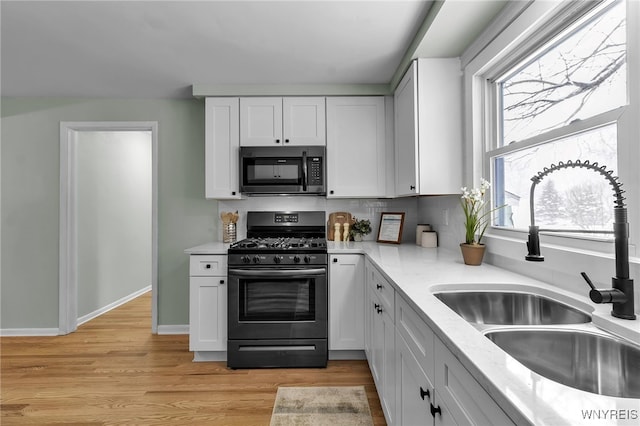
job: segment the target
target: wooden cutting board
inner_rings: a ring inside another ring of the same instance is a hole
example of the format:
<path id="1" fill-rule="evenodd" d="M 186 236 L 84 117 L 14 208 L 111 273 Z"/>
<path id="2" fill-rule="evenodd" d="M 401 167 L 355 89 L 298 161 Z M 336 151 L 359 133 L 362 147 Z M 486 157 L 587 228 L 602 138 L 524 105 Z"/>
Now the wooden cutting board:
<path id="1" fill-rule="evenodd" d="M 335 237 L 334 233 L 335 229 L 335 223 L 341 223 L 340 232 L 343 233 L 344 231 L 343 223 L 348 223 L 350 226 L 353 225 L 354 221 L 352 214 L 348 212 L 335 212 L 330 214 L 327 226 L 327 239 L 331 241 L 335 241 Z"/>

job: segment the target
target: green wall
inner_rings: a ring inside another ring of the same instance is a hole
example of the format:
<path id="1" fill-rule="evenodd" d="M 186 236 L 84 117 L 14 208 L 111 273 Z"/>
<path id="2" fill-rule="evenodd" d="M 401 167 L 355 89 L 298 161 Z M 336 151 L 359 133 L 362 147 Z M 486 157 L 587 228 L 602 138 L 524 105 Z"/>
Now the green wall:
<path id="1" fill-rule="evenodd" d="M 158 325 L 188 325 L 188 256 L 183 253 L 183 249 L 215 240 L 217 233 L 217 202 L 204 199 L 204 101 L 195 99 L 181 100 L 57 99 L 43 98 L 1 98 L 1 246 L 0 329 L 29 328 L 58 328 L 59 218 L 59 122 L 64 121 L 158 121 Z"/>

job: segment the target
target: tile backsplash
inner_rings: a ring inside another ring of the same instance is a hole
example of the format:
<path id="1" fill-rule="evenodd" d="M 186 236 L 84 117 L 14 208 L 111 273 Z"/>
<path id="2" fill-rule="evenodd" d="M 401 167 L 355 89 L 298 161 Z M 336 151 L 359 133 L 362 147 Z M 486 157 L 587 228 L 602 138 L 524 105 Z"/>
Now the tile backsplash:
<path id="1" fill-rule="evenodd" d="M 380 221 L 380 213 L 385 212 L 405 212 L 402 242 L 415 242 L 415 228 L 418 222 L 418 203 L 416 198 L 390 199 L 328 199 L 321 197 L 295 196 L 279 196 L 273 197 L 261 196 L 259 197 L 250 197 L 240 200 L 218 200 L 217 218 L 224 211 L 239 211 L 239 220 L 237 226 L 237 236 L 239 240 L 246 237 L 246 212 L 251 211 L 305 211 L 316 210 L 325 211 L 328 219 L 329 213 L 345 211 L 350 213 L 359 219 L 370 219 L 372 226 L 372 233 L 366 236 L 364 240 L 376 240 Z M 222 240 L 221 225 L 218 234 L 218 240 Z"/>

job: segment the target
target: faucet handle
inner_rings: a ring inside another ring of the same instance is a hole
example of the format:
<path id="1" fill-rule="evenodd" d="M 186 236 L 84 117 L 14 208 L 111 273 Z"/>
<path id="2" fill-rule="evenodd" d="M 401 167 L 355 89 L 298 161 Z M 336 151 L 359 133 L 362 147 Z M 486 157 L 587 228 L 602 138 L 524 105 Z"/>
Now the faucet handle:
<path id="1" fill-rule="evenodd" d="M 581 272 L 580 274 L 591 288 L 593 290 L 597 290 L 595 286 L 586 273 L 587 272 Z"/>
<path id="2" fill-rule="evenodd" d="M 581 276 L 584 278 L 587 283 L 591 288 L 589 295 L 590 299 L 595 303 L 599 304 L 606 303 L 624 303 L 627 299 L 625 294 L 619 290 L 615 289 L 597 289 L 591 280 L 585 272 L 581 272 Z"/>

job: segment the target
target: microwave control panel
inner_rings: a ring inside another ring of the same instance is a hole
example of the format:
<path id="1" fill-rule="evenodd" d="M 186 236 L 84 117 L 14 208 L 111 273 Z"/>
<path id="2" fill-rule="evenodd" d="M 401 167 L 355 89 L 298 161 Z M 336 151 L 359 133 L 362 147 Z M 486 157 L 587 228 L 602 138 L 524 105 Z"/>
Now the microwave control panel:
<path id="1" fill-rule="evenodd" d="M 309 172 L 308 181 L 308 185 L 322 185 L 323 181 L 323 174 L 322 172 L 323 168 L 322 162 L 322 158 L 318 157 L 312 157 L 308 159 Z"/>

